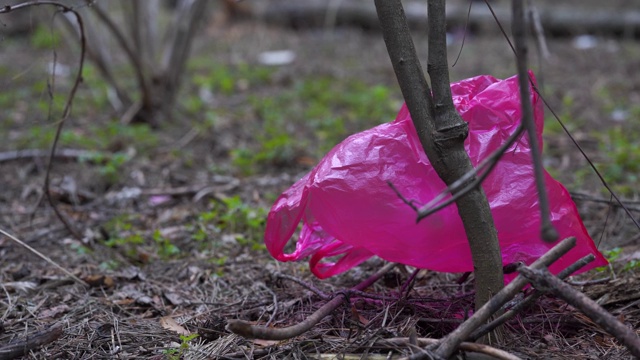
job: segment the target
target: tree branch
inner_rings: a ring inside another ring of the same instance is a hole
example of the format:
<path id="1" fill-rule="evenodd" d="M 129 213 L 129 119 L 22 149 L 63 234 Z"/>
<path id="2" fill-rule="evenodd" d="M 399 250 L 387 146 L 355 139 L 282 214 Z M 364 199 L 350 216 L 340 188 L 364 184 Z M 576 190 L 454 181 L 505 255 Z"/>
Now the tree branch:
<path id="1" fill-rule="evenodd" d="M 600 306 L 594 301 L 554 276 L 546 269 L 535 269 L 523 266 L 517 270 L 526 278 L 539 290 L 552 293 L 578 309 L 606 331 L 620 341 L 631 353 L 635 358 L 640 358 L 640 339 L 633 329 L 629 328 L 619 321 L 615 317 Z"/>
<path id="2" fill-rule="evenodd" d="M 56 130 L 50 152 L 43 186 L 46 198 L 58 218 L 75 238 L 81 239 L 81 235 L 58 208 L 52 196 L 50 186 L 50 177 L 53 166 L 53 160 L 55 156 L 56 150 L 65 121 L 69 118 L 76 93 L 82 80 L 82 76 L 86 51 L 86 40 L 83 21 L 80 15 L 74 9 L 56 1 L 30 1 L 11 6 L 8 5 L 0 8 L 0 13 L 6 13 L 31 6 L 48 5 L 52 5 L 58 7 L 62 13 L 66 12 L 71 13 L 75 16 L 77 22 L 80 35 L 80 41 L 81 49 L 78 68 L 74 81 L 63 110 L 62 115 Z M 51 110 L 48 115 L 51 116 Z"/>
<path id="3" fill-rule="evenodd" d="M 467 340 L 474 341 L 483 336 L 494 328 L 513 318 L 517 314 L 532 304 L 543 295 L 543 292 L 535 291 L 511 308 L 511 309 L 489 323 L 480 327 L 471 334 Z M 558 278 L 563 279 L 574 273 L 594 260 L 595 260 L 595 256 L 593 254 L 589 254 L 563 270 L 558 274 Z"/>
<path id="4" fill-rule="evenodd" d="M 430 0 L 428 3 L 428 24 L 429 28 L 428 47 L 428 72 L 433 90 L 435 121 L 436 132 L 444 134 L 447 133 L 447 137 L 450 138 L 457 143 L 461 137 L 463 141 L 468 135 L 468 125 L 461 117 L 456 110 L 453 103 L 450 86 L 448 67 L 446 37 L 446 25 L 445 4 L 445 0 Z"/>
<path id="5" fill-rule="evenodd" d="M 418 59 L 413 41 L 411 37 L 402 5 L 400 0 L 376 0 L 375 4 L 382 29 L 383 37 L 403 96 L 409 110 L 421 144 L 426 151 L 431 141 L 431 134 L 435 133 L 433 100 L 430 95 L 431 91 L 425 79 L 421 65 Z"/>
<path id="6" fill-rule="evenodd" d="M 417 210 L 419 220 L 423 219 L 449 205 L 453 203 L 473 189 L 480 186 L 484 180 L 490 173 L 509 147 L 511 147 L 522 134 L 524 128 L 521 123 L 503 145 L 502 145 L 470 171 L 450 185 L 437 196 L 428 203 Z M 439 202 L 450 194 L 453 196 L 441 203 Z"/>
<path id="7" fill-rule="evenodd" d="M 507 302 L 515 296 L 527 283 L 526 277 L 519 275 L 514 279 L 485 304 L 482 308 L 478 309 L 472 316 L 453 331 L 443 338 L 435 353 L 439 356 L 446 359 L 450 357 L 462 342 L 470 336 L 472 332 L 480 326 L 503 306 Z M 573 236 L 560 242 L 537 260 L 530 267 L 536 269 L 547 267 L 557 260 L 575 246 L 576 240 Z M 411 358 L 414 360 L 427 358 L 419 354 Z"/>
<path id="8" fill-rule="evenodd" d="M 118 43 L 124 51 L 132 65 L 142 94 L 142 100 L 145 106 L 151 106 L 151 90 L 147 79 L 143 71 L 143 64 L 140 55 L 135 52 L 128 41 L 126 39 L 123 33 L 114 22 L 97 3 L 90 7 L 93 9 L 97 16 L 107 27 L 113 35 Z"/>
<path id="9" fill-rule="evenodd" d="M 543 102 L 546 107 L 563 129 L 563 130 L 576 147 L 592 169 L 603 185 L 611 195 L 620 205 L 624 210 L 629 218 L 631 219 L 638 229 L 640 229 L 640 223 L 631 213 L 627 206 L 622 202 L 618 196 L 608 184 L 593 162 L 591 160 L 578 142 L 571 134 L 567 127 L 547 101 L 545 97 L 533 82 L 531 78 L 529 80 L 533 89 Z M 488 0 L 484 0 L 486 4 L 505 39 L 511 48 L 515 55 L 516 51 L 511 41 L 502 26 L 497 16 Z"/>
<path id="10" fill-rule="evenodd" d="M 429 71 L 434 89 L 434 98 L 430 97 L 430 92 L 414 47 L 405 15 L 400 0 L 376 0 L 375 4 L 380 22 L 385 43 L 404 98 L 423 148 L 435 170 L 448 186 L 452 184 L 474 168 L 464 148 L 464 141 L 468 132 L 467 125 L 456 112 L 451 98 L 446 51 L 446 29 L 444 25 L 445 4 L 443 0 L 429 1 Z M 489 298 L 503 287 L 502 262 L 496 230 L 491 216 L 489 204 L 481 188 L 476 188 L 458 200 L 457 205 L 470 244 L 476 275 L 476 307 L 482 306 Z"/>
<path id="11" fill-rule="evenodd" d="M 56 324 L 47 329 L 30 334 L 24 338 L 21 338 L 7 345 L 0 347 L 0 360 L 7 360 L 12 359 L 26 355 L 29 352 L 43 346 L 53 342 L 60 338 L 63 334 L 63 328 L 62 324 Z"/>
<path id="12" fill-rule="evenodd" d="M 191 47 L 196 29 L 204 18 L 208 1 L 204 0 L 183 0 L 178 8 L 178 12 L 172 27 L 173 31 L 170 35 L 170 40 L 164 52 L 161 64 L 161 69 L 162 75 L 165 79 L 165 89 L 169 94 L 164 95 L 163 104 L 169 99 L 173 100 L 173 95 L 179 87 L 180 76 L 183 72 Z"/>
<path id="13" fill-rule="evenodd" d="M 512 31 L 514 36 L 516 52 L 516 58 L 522 110 L 522 121 L 527 131 L 530 144 L 536 185 L 538 194 L 541 217 L 541 237 L 544 241 L 551 242 L 558 240 L 559 234 L 551 222 L 548 197 L 544 180 L 544 171 L 542 163 L 540 146 L 537 139 L 532 107 L 530 100 L 529 86 L 530 80 L 527 71 L 527 55 L 528 49 L 527 44 L 523 0 L 512 0 L 513 13 L 512 18 Z"/>
<path id="14" fill-rule="evenodd" d="M 464 146 L 464 141 L 468 134 L 468 126 L 455 109 L 451 95 L 448 68 L 446 40 L 446 25 L 445 0 L 429 0 L 428 5 L 429 45 L 429 57 L 428 70 L 433 89 L 436 132 L 427 147 L 431 149 L 426 152 L 437 173 L 447 185 L 451 185 L 473 170 L 473 166 Z M 477 310 L 504 286 L 501 252 L 495 227 L 488 200 L 482 188 L 478 186 L 469 190 L 468 194 L 459 198 L 456 203 L 470 246 L 476 278 L 476 286 L 475 305 Z"/>
<path id="15" fill-rule="evenodd" d="M 347 297 L 345 293 L 341 293 L 328 302 L 303 321 L 293 326 L 282 328 L 271 328 L 253 325 L 243 320 L 228 320 L 226 328 L 227 330 L 246 338 L 253 338 L 267 340 L 286 340 L 301 335 L 313 327 L 325 317 L 329 315 L 343 303 Z M 353 288 L 355 290 L 364 290 L 397 265 L 394 263 L 389 263 L 374 274 Z"/>
<path id="16" fill-rule="evenodd" d="M 108 47 L 105 42 L 104 35 L 100 31 L 96 31 L 95 26 L 88 26 L 85 31 L 87 46 L 86 50 L 88 58 L 95 64 L 98 71 L 115 93 L 117 101 L 111 101 L 111 105 L 116 111 L 120 111 L 124 107 L 128 106 L 132 101 L 121 86 L 117 82 L 109 66 L 110 62 L 107 51 Z M 80 37 L 80 30 L 76 22 L 65 14 L 65 25 L 72 35 Z"/>

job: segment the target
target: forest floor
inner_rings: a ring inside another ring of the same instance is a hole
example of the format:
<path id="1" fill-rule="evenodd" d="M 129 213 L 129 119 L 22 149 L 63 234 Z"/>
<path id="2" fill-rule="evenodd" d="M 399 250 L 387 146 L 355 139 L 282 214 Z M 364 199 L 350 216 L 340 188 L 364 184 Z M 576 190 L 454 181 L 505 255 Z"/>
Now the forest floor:
<path id="1" fill-rule="evenodd" d="M 381 34 L 351 28 L 291 30 L 250 22 L 228 24 L 215 22 L 199 37 L 173 121 L 154 129 L 141 125 L 121 124 L 111 108 L 106 86 L 89 66 L 70 120 L 65 126 L 60 149 L 96 152 L 56 157 L 51 174 L 52 198 L 79 236 L 75 237 L 57 218 L 42 191 L 47 161 L 46 155 L 22 153 L 12 157 L 9 151 L 31 149 L 48 151 L 77 60 L 77 53 L 62 45 L 56 52 L 60 68 L 69 67 L 71 73 L 57 76 L 52 119 L 48 120 L 48 66 L 54 57 L 50 48 L 38 47 L 37 33 L 0 39 L 0 134 L 0 227 L 82 280 L 83 284 L 8 237 L 0 235 L 0 348 L 53 327 L 57 340 L 29 350 L 25 358 L 46 359 L 151 358 L 155 359 L 254 358 L 319 358 L 320 354 L 409 354 L 410 347 L 383 345 L 376 340 L 407 336 L 414 328 L 419 337 L 439 338 L 451 331 L 473 308 L 472 283 L 457 283 L 460 275 L 420 271 L 410 294 L 403 297 L 400 290 L 412 271 L 398 266 L 367 290 L 380 299 L 357 295 L 301 337 L 279 342 L 248 340 L 225 331 L 226 319 L 240 319 L 281 327 L 298 323 L 326 302 L 322 294 L 335 294 L 358 283 L 380 268 L 384 262 L 375 258 L 341 275 L 321 282 L 313 277 L 306 263 L 277 263 L 261 243 L 266 215 L 275 198 L 314 165 L 328 149 L 348 135 L 393 119 L 402 102 Z M 632 39 L 575 36 L 549 39 L 550 59 L 532 66 L 552 107 L 637 217 L 640 210 L 637 183 L 640 172 L 640 75 L 640 42 Z M 546 168 L 572 192 L 589 233 L 614 264 L 610 269 L 593 270 L 570 281 L 635 330 L 640 328 L 640 234 L 620 207 L 608 206 L 609 196 L 578 150 L 547 111 L 544 136 Z M 630 359 L 627 350 L 576 309 L 553 297 L 545 297 L 506 326 L 504 343 L 494 345 L 526 359 Z M 509 46 L 498 36 L 469 35 L 451 75 L 454 81 L 484 73 L 503 79 L 516 73 Z M 277 67 L 261 65 L 257 59 L 265 50 L 293 50 L 296 61 Z M 453 34 L 449 50 L 452 63 L 461 47 L 462 36 Z M 422 59 L 426 59 L 426 37 L 417 33 L 415 41 Z M 290 278 L 315 286 L 317 293 Z"/>

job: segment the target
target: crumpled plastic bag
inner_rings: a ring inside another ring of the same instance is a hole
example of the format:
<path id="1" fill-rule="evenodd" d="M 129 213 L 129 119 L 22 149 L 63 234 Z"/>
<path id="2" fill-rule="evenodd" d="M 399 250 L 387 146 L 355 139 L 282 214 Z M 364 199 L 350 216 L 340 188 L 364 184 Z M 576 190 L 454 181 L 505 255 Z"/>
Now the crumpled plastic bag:
<path id="1" fill-rule="evenodd" d="M 432 167 L 421 146 L 405 104 L 397 116 L 396 120 L 350 136 L 331 150 L 318 165 L 279 197 L 268 214 L 264 243 L 272 256 L 280 261 L 294 261 L 309 257 L 311 271 L 319 278 L 326 278 L 346 271 L 374 255 L 389 261 L 444 272 L 473 272 L 472 258 L 464 229 L 454 204 L 416 223 L 416 212 L 406 205 L 388 185 L 388 180 L 407 198 L 426 204 L 446 187 Z M 509 148 L 482 185 L 488 198 L 498 233 L 504 264 L 520 261 L 530 264 L 554 246 L 540 239 L 540 215 L 528 138 L 525 134 Z M 521 122 L 521 112 L 517 76 L 502 81 L 490 76 L 479 76 L 451 84 L 454 104 L 471 131 L 464 145 L 475 166 L 507 140 Z M 587 254 L 595 254 L 596 260 L 581 270 L 585 271 L 607 263 L 590 238 L 566 189 L 544 171 L 552 219 L 562 239 L 571 236 L 577 237 L 577 246 L 551 266 L 550 270 L 556 273 Z M 543 110 L 537 94 L 531 91 L 538 140 L 542 145 Z M 302 222 L 302 227 L 293 253 L 284 253 L 285 246 Z"/>

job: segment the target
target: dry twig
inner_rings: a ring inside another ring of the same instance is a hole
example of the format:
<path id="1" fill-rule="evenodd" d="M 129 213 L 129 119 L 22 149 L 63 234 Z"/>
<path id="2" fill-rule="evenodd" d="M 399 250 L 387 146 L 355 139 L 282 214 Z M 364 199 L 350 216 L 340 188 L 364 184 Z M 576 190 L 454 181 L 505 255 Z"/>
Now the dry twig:
<path id="1" fill-rule="evenodd" d="M 527 54 L 528 50 L 525 26 L 524 6 L 522 0 L 512 0 L 513 13 L 512 18 L 512 30 L 516 46 L 516 55 L 522 114 L 522 122 L 526 129 L 528 134 L 534 171 L 535 182 L 537 188 L 541 219 L 541 237 L 544 241 L 551 242 L 558 240 L 559 234 L 551 222 L 551 218 L 547 193 L 544 178 L 544 170 L 541 157 L 541 151 L 536 132 L 536 128 L 533 117 L 533 111 L 530 99 L 529 85 L 530 81 L 527 71 Z"/>
<path id="2" fill-rule="evenodd" d="M 88 284 L 63 267 L 52 260 L 48 257 L 14 236 L 1 229 L 0 228 L 0 233 L 6 236 L 12 240 L 30 251 L 47 262 L 60 270 L 66 274 L 76 282 L 85 286 L 88 286 Z"/>
<path id="3" fill-rule="evenodd" d="M 470 352 L 481 353 L 500 360 L 520 360 L 521 358 L 502 350 L 487 345 L 476 343 L 464 342 L 460 344 L 460 350 Z M 378 340 L 374 344 L 374 346 L 385 346 L 390 347 L 405 346 L 409 346 L 410 344 L 409 338 L 391 338 Z M 421 347 L 425 347 L 438 344 L 439 340 L 430 338 L 416 338 L 417 345 Z"/>
<path id="4" fill-rule="evenodd" d="M 50 150 L 38 149 L 27 149 L 23 150 L 17 150 L 0 152 L 0 163 L 19 160 L 38 158 L 43 158 L 50 155 Z M 84 159 L 82 158 L 90 159 L 99 157 L 102 158 L 111 157 L 112 155 L 108 153 L 87 150 L 71 149 L 58 149 L 54 155 L 55 158 L 74 159 Z"/>
<path id="5" fill-rule="evenodd" d="M 284 279 L 294 282 L 299 285 L 311 291 L 317 295 L 322 299 L 327 301 L 331 299 L 330 295 L 324 292 L 315 286 L 295 277 L 282 273 L 274 273 L 275 278 Z"/>
<path id="6" fill-rule="evenodd" d="M 497 149 L 491 154 L 480 162 L 477 166 L 466 173 L 459 179 L 447 187 L 439 194 L 426 204 L 419 208 L 414 205 L 414 201 L 406 199 L 394 185 L 390 181 L 388 184 L 403 201 L 417 212 L 419 221 L 454 203 L 460 198 L 465 195 L 471 190 L 477 188 L 490 174 L 499 161 L 506 152 L 521 136 L 524 130 L 524 126 L 520 124 L 507 140 Z"/>
<path id="7" fill-rule="evenodd" d="M 619 321 L 615 317 L 600 306 L 594 301 L 554 276 L 546 268 L 535 268 L 523 266 L 517 270 L 526 278 L 540 291 L 549 292 L 562 299 L 582 312 L 597 324 L 623 344 L 636 358 L 640 358 L 640 337 L 631 329 Z"/>
<path id="8" fill-rule="evenodd" d="M 483 307 L 479 309 L 466 321 L 457 328 L 442 339 L 440 344 L 434 353 L 443 358 L 449 358 L 453 353 L 464 340 L 469 338 L 472 332 L 480 326 L 505 304 L 505 303 L 511 299 L 527 284 L 527 280 L 523 276 L 519 275 L 492 298 Z M 560 242 L 532 264 L 531 268 L 539 269 L 550 265 L 575 246 L 576 240 L 573 236 Z M 425 353 L 419 353 L 410 358 L 414 360 L 427 358 Z"/>
<path id="9" fill-rule="evenodd" d="M 292 338 L 302 334 L 310 329 L 341 305 L 347 297 L 344 293 L 338 293 L 340 294 L 324 305 L 301 323 L 285 328 L 269 328 L 261 326 L 252 325 L 246 321 L 238 320 L 228 320 L 226 329 L 245 338 L 254 338 L 266 340 L 283 340 Z M 367 279 L 354 287 L 355 290 L 362 290 L 368 287 L 397 265 L 394 263 L 389 263 Z"/>
<path id="10" fill-rule="evenodd" d="M 616 201 L 622 207 L 629 218 L 631 219 L 638 229 L 640 229 L 640 223 L 631 213 L 627 206 L 613 190 L 579 143 L 573 136 L 564 123 L 560 118 L 534 83 L 529 78 L 529 80 L 534 91 L 538 94 L 540 98 L 567 135 L 574 145 L 585 159 L 602 184 Z M 512 50 L 514 54 L 516 54 L 516 50 L 504 29 L 499 19 L 488 0 L 484 0 L 503 36 Z"/>
<path id="11" fill-rule="evenodd" d="M 489 332 L 494 328 L 513 318 L 517 314 L 532 304 L 544 294 L 539 291 L 535 291 L 513 307 L 511 309 L 489 323 L 480 327 L 469 336 L 468 340 L 475 341 Z M 563 270 L 558 274 L 558 278 L 563 279 L 574 273 L 594 260 L 595 260 L 595 256 L 591 254 L 582 258 L 573 264 Z"/>
<path id="12" fill-rule="evenodd" d="M 55 341 L 63 335 L 63 328 L 62 324 L 56 324 L 45 330 L 28 335 L 25 337 L 4 346 L 0 347 L 0 360 L 7 360 L 16 358 L 24 355 L 31 351 Z"/>

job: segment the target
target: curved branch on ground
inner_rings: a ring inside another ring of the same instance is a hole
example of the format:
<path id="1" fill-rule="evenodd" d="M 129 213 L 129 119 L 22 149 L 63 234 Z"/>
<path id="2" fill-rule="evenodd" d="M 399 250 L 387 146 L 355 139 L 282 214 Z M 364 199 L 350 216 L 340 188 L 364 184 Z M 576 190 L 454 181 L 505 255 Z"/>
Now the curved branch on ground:
<path id="1" fill-rule="evenodd" d="M 262 326 L 253 325 L 246 321 L 233 319 L 227 321 L 226 329 L 229 331 L 246 338 L 250 338 L 268 340 L 286 340 L 300 335 L 309 330 L 341 305 L 347 298 L 346 293 L 339 293 L 338 295 L 315 312 L 303 321 L 295 325 L 284 328 L 270 328 Z M 389 263 L 375 273 L 364 281 L 354 287 L 355 290 L 364 290 L 397 265 L 396 263 Z"/>

